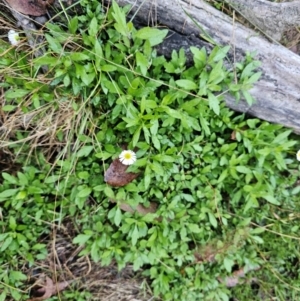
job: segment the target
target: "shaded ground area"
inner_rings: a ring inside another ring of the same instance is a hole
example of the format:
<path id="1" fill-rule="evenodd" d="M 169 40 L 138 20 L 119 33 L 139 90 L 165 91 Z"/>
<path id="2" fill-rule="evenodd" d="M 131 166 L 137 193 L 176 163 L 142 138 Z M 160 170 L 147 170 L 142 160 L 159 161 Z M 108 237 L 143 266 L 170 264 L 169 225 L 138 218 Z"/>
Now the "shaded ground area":
<path id="1" fill-rule="evenodd" d="M 101 265 L 91 262 L 88 256 L 78 256 L 83 247 L 78 247 L 72 244 L 72 237 L 74 225 L 70 222 L 70 224 L 62 225 L 59 230 L 54 230 L 50 237 L 45 237 L 41 242 L 47 243 L 48 256 L 46 260 L 38 261 L 33 268 L 24 267 L 23 273 L 30 276 L 31 290 L 32 297 L 37 297 L 45 291 L 40 289 L 45 287 L 45 275 L 52 279 L 54 284 L 60 285 L 67 282 L 68 290 L 73 291 L 81 292 L 85 291 L 91 294 L 91 300 L 115 301 L 120 300 L 127 301 L 133 301 L 152 300 L 146 283 L 140 275 L 133 273 L 131 266 L 128 266 L 119 273 L 116 263 L 113 263 L 106 267 L 101 267 Z M 61 291 L 60 294 L 65 294 Z"/>

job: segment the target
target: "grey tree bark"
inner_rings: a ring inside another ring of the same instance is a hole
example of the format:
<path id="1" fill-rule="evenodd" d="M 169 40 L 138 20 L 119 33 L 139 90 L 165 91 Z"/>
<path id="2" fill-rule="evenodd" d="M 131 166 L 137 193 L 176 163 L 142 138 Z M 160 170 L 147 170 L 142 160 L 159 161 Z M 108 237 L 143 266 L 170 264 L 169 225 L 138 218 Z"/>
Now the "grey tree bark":
<path id="1" fill-rule="evenodd" d="M 257 27 L 265 34 L 269 37 L 275 40 L 279 41 L 284 33 L 286 31 L 292 27 L 299 26 L 300 24 L 300 4 L 299 0 L 291 2 L 276 3 L 264 0 L 224 0 L 233 7 L 240 13 L 250 22 Z"/>

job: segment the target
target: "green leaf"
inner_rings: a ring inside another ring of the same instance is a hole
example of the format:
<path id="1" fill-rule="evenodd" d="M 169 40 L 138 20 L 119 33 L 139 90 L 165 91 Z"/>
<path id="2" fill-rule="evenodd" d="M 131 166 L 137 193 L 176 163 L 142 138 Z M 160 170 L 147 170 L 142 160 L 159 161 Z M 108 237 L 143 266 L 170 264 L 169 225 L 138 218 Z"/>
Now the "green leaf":
<path id="1" fill-rule="evenodd" d="M 54 38 L 49 34 L 45 33 L 45 35 L 44 35 L 46 39 L 49 44 L 50 49 L 55 53 L 60 54 L 60 56 L 63 52 L 63 49 L 61 45 L 58 40 Z"/>
<path id="2" fill-rule="evenodd" d="M 13 281 L 23 281 L 27 280 L 27 276 L 21 272 L 19 271 L 11 271 L 9 274 L 10 279 Z"/>
<path id="3" fill-rule="evenodd" d="M 94 37 L 96 36 L 99 29 L 98 21 L 96 17 L 93 17 L 89 25 L 89 27 L 88 32 L 90 36 Z"/>
<path id="4" fill-rule="evenodd" d="M 136 62 L 138 67 L 140 67 L 141 73 L 145 76 L 147 72 L 148 66 L 149 61 L 148 60 L 142 53 L 138 52 L 136 54 Z"/>
<path id="5" fill-rule="evenodd" d="M 6 198 L 16 195 L 18 193 L 19 189 L 8 189 L 0 193 L 0 198 Z"/>
<path id="6" fill-rule="evenodd" d="M 142 127 L 141 125 L 135 132 L 133 136 L 132 143 L 132 144 L 134 148 L 137 144 L 139 140 L 140 135 Z"/>
<path id="7" fill-rule="evenodd" d="M 230 48 L 230 46 L 221 47 L 221 48 L 218 46 L 216 46 L 212 51 L 209 56 L 208 61 L 209 64 L 212 64 L 213 62 L 217 62 L 223 59 L 227 54 Z"/>
<path id="8" fill-rule="evenodd" d="M 196 83 L 190 80 L 182 79 L 181 80 L 177 80 L 175 81 L 176 85 L 187 90 L 195 90 L 199 87 L 195 84 Z"/>
<path id="9" fill-rule="evenodd" d="M 0 301 L 3 301 L 8 300 L 6 299 L 7 295 L 5 291 L 3 291 L 0 295 Z"/>
<path id="10" fill-rule="evenodd" d="M 135 224 L 134 230 L 133 230 L 131 235 L 132 245 L 135 246 L 139 237 L 139 233 L 138 228 Z"/>
<path id="11" fill-rule="evenodd" d="M 90 58 L 89 56 L 83 53 L 77 52 L 71 52 L 70 55 L 71 60 L 76 61 L 80 61 L 89 60 Z"/>
<path id="12" fill-rule="evenodd" d="M 154 146 L 157 150 L 160 150 L 161 148 L 160 142 L 157 137 L 158 136 L 153 136 L 151 137 L 152 141 L 152 142 Z"/>
<path id="13" fill-rule="evenodd" d="M 110 64 L 106 64 L 106 65 L 101 66 L 101 70 L 105 72 L 112 72 L 117 70 L 117 67 Z"/>
<path id="14" fill-rule="evenodd" d="M 187 202 L 195 203 L 196 201 L 192 195 L 183 193 L 182 196 Z"/>
<path id="15" fill-rule="evenodd" d="M 193 233 L 200 233 L 201 231 L 198 225 L 196 224 L 188 224 L 188 226 L 189 230 Z"/>
<path id="16" fill-rule="evenodd" d="M 57 57 L 50 56 L 50 54 L 47 54 L 41 57 L 39 57 L 33 60 L 35 65 L 39 65 L 40 66 L 44 65 L 53 66 L 57 65 L 59 63 L 59 59 L 58 61 Z"/>
<path id="17" fill-rule="evenodd" d="M 12 90 L 8 90 L 6 93 L 5 91 L 5 98 L 9 100 L 10 99 L 18 98 L 22 98 L 26 96 L 30 91 L 23 89 L 16 89 Z"/>
<path id="18" fill-rule="evenodd" d="M 135 35 L 137 38 L 149 41 L 151 46 L 154 46 L 160 44 L 168 34 L 168 30 L 160 30 L 156 28 L 147 27 L 143 27 L 143 28 L 137 31 Z"/>
<path id="19" fill-rule="evenodd" d="M 270 203 L 276 205 L 280 205 L 280 202 L 275 199 L 274 196 L 270 195 L 265 195 L 261 197 L 263 198 L 269 202 Z"/>
<path id="20" fill-rule="evenodd" d="M 17 179 L 13 176 L 12 176 L 9 174 L 4 172 L 3 171 L 2 176 L 5 180 L 11 184 L 18 184 L 18 183 Z"/>
<path id="21" fill-rule="evenodd" d="M 232 266 L 233 267 L 235 263 L 234 260 L 231 259 L 227 257 L 225 257 L 223 262 L 224 266 L 228 273 L 229 271 L 229 274 L 232 270 Z"/>
<path id="22" fill-rule="evenodd" d="M 115 195 L 112 189 L 108 186 L 106 186 L 104 190 L 105 195 L 109 198 L 114 199 L 115 197 Z"/>
<path id="23" fill-rule="evenodd" d="M 258 72 L 254 74 L 247 80 L 243 82 L 246 84 L 252 84 L 258 81 L 262 74 L 262 72 Z"/>
<path id="24" fill-rule="evenodd" d="M 45 184 L 49 184 L 57 182 L 61 177 L 61 175 L 50 175 L 52 176 L 48 176 L 44 181 Z"/>
<path id="25" fill-rule="evenodd" d="M 263 244 L 264 242 L 264 241 L 261 237 L 257 236 L 252 236 L 251 234 L 251 239 L 252 239 L 256 242 L 260 244 Z"/>
<path id="26" fill-rule="evenodd" d="M 210 212 L 206 213 L 208 214 L 209 220 L 211 225 L 215 228 L 217 228 L 217 221 L 214 215 Z"/>
<path id="27" fill-rule="evenodd" d="M 217 115 L 221 114 L 220 113 L 220 108 L 219 99 L 213 94 L 209 92 L 208 94 L 208 98 L 209 106 L 214 112 Z"/>
<path id="28" fill-rule="evenodd" d="M 288 137 L 291 133 L 292 131 L 290 130 L 288 130 L 283 132 L 277 136 L 276 137 L 273 141 L 272 143 L 275 144 L 280 144 L 286 141 Z"/>
<path id="29" fill-rule="evenodd" d="M 2 107 L 2 110 L 5 112 L 10 112 L 16 109 L 18 107 L 14 105 L 6 105 Z"/>
<path id="30" fill-rule="evenodd" d="M 113 1 L 112 5 L 113 11 L 112 15 L 114 18 L 116 22 L 116 23 L 114 26 L 117 31 L 122 35 L 124 36 L 128 36 L 129 35 L 129 31 L 127 26 L 126 21 L 125 13 L 123 12 L 115 1 Z"/>
<path id="31" fill-rule="evenodd" d="M 4 241 L 1 246 L 0 252 L 2 252 L 8 248 L 11 244 L 13 240 L 14 239 L 10 236 L 8 237 L 4 240 Z"/>
<path id="32" fill-rule="evenodd" d="M 206 50 L 204 47 L 201 50 L 197 48 L 192 46 L 190 49 L 193 54 L 194 64 L 195 62 L 195 67 L 199 69 L 203 68 L 204 65 L 205 67 L 207 57 Z"/>
<path id="33" fill-rule="evenodd" d="M 17 175 L 19 180 L 19 184 L 25 186 L 27 186 L 29 182 L 28 183 L 28 179 L 27 177 L 24 173 L 20 172 L 17 172 Z"/>
<path id="34" fill-rule="evenodd" d="M 250 105 L 250 106 L 255 103 L 255 100 L 248 91 L 244 90 L 242 90 L 242 93 L 248 105 Z"/>
<path id="35" fill-rule="evenodd" d="M 114 218 L 114 222 L 116 226 L 119 226 L 122 220 L 122 213 L 119 207 L 117 207 Z"/>
<path id="36" fill-rule="evenodd" d="M 79 157 L 86 157 L 91 153 L 94 148 L 94 146 L 87 145 L 82 147 L 81 148 L 77 153 L 76 156 Z"/>
<path id="37" fill-rule="evenodd" d="M 68 27 L 71 33 L 74 34 L 75 34 L 78 28 L 78 17 L 76 16 L 72 18 L 69 22 Z"/>
<path id="38" fill-rule="evenodd" d="M 72 242 L 75 244 L 83 245 L 92 237 L 92 233 L 88 234 L 80 234 L 75 237 Z"/>
<path id="39" fill-rule="evenodd" d="M 224 79 L 225 75 L 224 71 L 222 69 L 223 65 L 223 61 L 219 61 L 214 67 L 211 71 L 209 75 L 208 82 L 209 83 L 211 83 L 216 84 L 220 82 Z"/>
<path id="40" fill-rule="evenodd" d="M 181 113 L 175 110 L 170 108 L 171 107 L 165 106 L 161 106 L 162 109 L 169 115 L 174 118 L 181 119 L 182 117 Z"/>
<path id="41" fill-rule="evenodd" d="M 81 198 L 85 198 L 90 195 L 90 194 L 92 191 L 92 189 L 88 187 L 87 187 L 83 189 L 78 192 L 77 197 Z"/>
<path id="42" fill-rule="evenodd" d="M 236 170 L 241 173 L 248 174 L 252 173 L 251 169 L 247 168 L 249 167 L 243 166 L 236 166 Z"/>
<path id="43" fill-rule="evenodd" d="M 149 165 L 147 165 L 145 171 L 144 181 L 145 189 L 148 189 L 150 185 L 151 181 L 151 169 Z"/>

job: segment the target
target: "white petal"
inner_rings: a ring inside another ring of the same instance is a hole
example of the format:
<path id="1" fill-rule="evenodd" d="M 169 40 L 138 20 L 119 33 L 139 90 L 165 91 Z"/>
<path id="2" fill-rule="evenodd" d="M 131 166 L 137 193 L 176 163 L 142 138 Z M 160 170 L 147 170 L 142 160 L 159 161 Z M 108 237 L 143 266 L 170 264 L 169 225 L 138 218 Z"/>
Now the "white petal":
<path id="1" fill-rule="evenodd" d="M 300 161 L 300 151 L 299 149 L 296 155 L 297 160 Z"/>

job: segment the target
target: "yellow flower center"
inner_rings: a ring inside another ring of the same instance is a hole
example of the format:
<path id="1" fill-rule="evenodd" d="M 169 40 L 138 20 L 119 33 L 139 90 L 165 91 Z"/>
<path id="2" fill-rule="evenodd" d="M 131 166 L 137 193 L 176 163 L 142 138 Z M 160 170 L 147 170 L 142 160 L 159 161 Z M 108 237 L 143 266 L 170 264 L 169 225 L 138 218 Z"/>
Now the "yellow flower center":
<path id="1" fill-rule="evenodd" d="M 132 157 L 131 153 L 125 153 L 124 158 L 127 160 L 131 159 Z"/>

